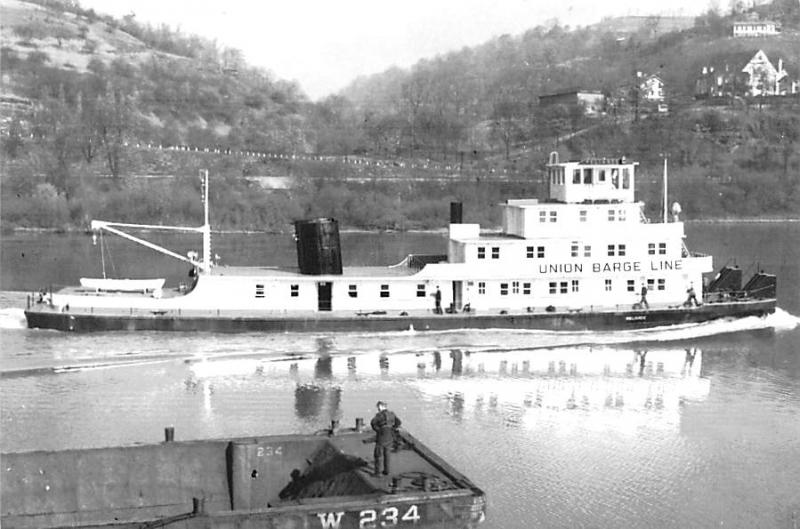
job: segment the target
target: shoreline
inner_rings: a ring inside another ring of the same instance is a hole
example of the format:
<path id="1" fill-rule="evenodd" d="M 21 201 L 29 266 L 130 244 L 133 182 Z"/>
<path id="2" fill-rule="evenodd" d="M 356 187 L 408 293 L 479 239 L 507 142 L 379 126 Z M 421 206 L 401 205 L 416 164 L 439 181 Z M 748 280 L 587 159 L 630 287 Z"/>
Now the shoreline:
<path id="1" fill-rule="evenodd" d="M 800 218 L 749 218 L 724 218 L 694 219 L 681 221 L 687 224 L 735 224 L 739 223 L 758 224 L 800 223 Z M 3 230 L 0 236 L 19 233 L 38 234 L 70 234 L 91 233 L 91 229 L 85 228 L 43 228 L 21 227 L 10 227 Z M 405 230 L 397 229 L 389 230 L 358 228 L 341 228 L 339 233 L 389 233 L 428 234 L 447 233 L 447 227 L 442 228 L 420 229 L 411 229 Z M 292 235 L 291 231 L 256 230 L 236 229 L 224 229 L 216 230 L 212 229 L 213 234 L 255 234 Z M 486 230 L 491 231 L 499 229 L 498 225 Z M 142 229 L 141 232 L 152 232 L 157 230 Z"/>

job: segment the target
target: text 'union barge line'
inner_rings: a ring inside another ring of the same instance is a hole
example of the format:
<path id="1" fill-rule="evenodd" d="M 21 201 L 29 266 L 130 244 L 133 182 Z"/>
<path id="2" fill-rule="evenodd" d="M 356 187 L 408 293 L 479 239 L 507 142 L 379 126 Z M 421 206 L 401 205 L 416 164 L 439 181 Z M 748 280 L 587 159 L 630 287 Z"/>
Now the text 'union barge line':
<path id="1" fill-rule="evenodd" d="M 192 228 L 135 225 L 93 221 L 94 230 L 107 230 L 192 264 L 195 278 L 189 288 L 163 289 L 159 280 L 82 279 L 82 285 L 31 297 L 25 314 L 30 327 L 78 331 L 139 330 L 190 331 L 384 331 L 498 328 L 561 330 L 601 330 L 640 328 L 769 314 L 776 309 L 776 276 L 759 271 L 743 286 L 740 268 L 726 266 L 707 284 L 702 275 L 713 271 L 711 256 L 688 251 L 684 243 L 684 224 L 679 220 L 677 203 L 668 219 L 665 198 L 663 222 L 649 222 L 634 195 L 635 163 L 623 158 L 560 162 L 554 152 L 547 165 L 548 199 L 514 199 L 502 204 L 502 233 L 482 233 L 479 225 L 462 223 L 460 203 L 451 204 L 448 255 L 410 255 L 400 264 L 387 267 L 342 267 L 337 221 L 329 218 L 295 222 L 299 268 L 215 266 L 212 262 L 207 198 L 204 227 Z M 203 233 L 203 255 L 185 257 L 122 232 L 120 227 L 183 229 Z"/>

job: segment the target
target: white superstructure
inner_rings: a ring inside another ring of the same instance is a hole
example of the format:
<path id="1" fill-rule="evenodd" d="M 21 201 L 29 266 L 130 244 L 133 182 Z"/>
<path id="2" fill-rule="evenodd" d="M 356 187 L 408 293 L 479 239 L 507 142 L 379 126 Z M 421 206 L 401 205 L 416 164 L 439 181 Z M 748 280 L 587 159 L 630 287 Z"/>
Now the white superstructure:
<path id="1" fill-rule="evenodd" d="M 183 291 L 164 291 L 161 297 L 65 291 L 54 295 L 52 303 L 72 308 L 184 311 L 228 311 L 277 315 L 337 313 L 351 315 L 432 313 L 437 290 L 441 293 L 441 308 L 446 312 L 502 313 L 556 311 L 596 311 L 675 307 L 685 303 L 690 285 L 701 295 L 703 273 L 712 271 L 711 256 L 689 254 L 684 244 L 684 224 L 679 221 L 650 223 L 643 214 L 643 204 L 634 200 L 635 164 L 623 158 L 560 162 L 554 153 L 547 166 L 548 198 L 508 200 L 502 207 L 501 232 L 485 232 L 476 224 L 465 224 L 456 219 L 449 227 L 448 255 L 422 263 L 411 258 L 393 267 L 345 267 L 340 274 L 304 274 L 296 269 L 211 266 L 207 222 L 204 228 L 204 260 L 187 259 L 199 272 L 195 284 Z M 641 302 L 644 286 L 648 307 L 635 305 Z"/>

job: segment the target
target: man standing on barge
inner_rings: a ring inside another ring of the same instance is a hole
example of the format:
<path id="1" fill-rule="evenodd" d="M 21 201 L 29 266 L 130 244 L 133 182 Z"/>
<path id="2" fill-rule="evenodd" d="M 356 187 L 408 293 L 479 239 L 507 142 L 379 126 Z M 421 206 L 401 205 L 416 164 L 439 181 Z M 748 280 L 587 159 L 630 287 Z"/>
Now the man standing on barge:
<path id="1" fill-rule="evenodd" d="M 390 471 L 390 454 L 395 442 L 395 436 L 396 430 L 401 426 L 401 420 L 392 412 L 387 409 L 386 403 L 378 400 L 377 405 L 378 412 L 372 420 L 371 425 L 372 429 L 376 432 L 374 455 L 375 469 L 375 475 L 378 476 L 381 472 L 381 466 L 383 475 L 388 475 Z"/>

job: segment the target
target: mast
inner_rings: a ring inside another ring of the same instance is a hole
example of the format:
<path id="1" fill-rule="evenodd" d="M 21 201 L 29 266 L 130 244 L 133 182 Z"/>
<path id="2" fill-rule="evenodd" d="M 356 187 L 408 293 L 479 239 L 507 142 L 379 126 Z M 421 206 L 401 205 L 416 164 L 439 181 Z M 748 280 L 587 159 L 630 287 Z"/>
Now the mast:
<path id="1" fill-rule="evenodd" d="M 207 274 L 211 272 L 212 261 L 211 244 L 211 230 L 209 218 L 209 175 L 207 170 L 200 170 L 202 190 L 202 197 L 204 204 L 204 224 L 199 227 L 152 225 L 114 222 L 91 220 L 91 230 L 100 231 L 104 230 L 174 258 L 191 264 L 203 273 Z M 156 244 L 127 233 L 117 228 L 127 228 L 201 233 L 203 238 L 203 249 L 202 258 L 198 259 L 197 252 L 190 252 L 186 257 Z"/>
<path id="2" fill-rule="evenodd" d="M 208 170 L 201 170 L 201 176 L 203 179 L 203 191 L 204 213 L 204 224 L 202 228 L 203 242 L 203 262 L 202 271 L 209 274 L 211 270 L 211 232 L 209 218 L 209 174 Z"/>
<path id="3" fill-rule="evenodd" d="M 665 155 L 664 159 L 663 178 L 663 222 L 666 223 L 668 222 L 668 179 L 667 162 L 667 158 Z"/>

